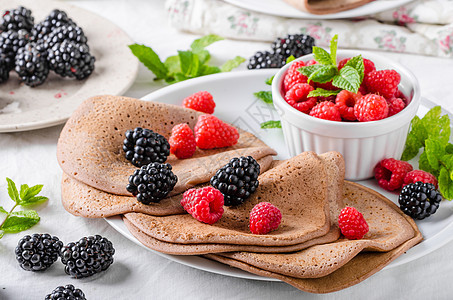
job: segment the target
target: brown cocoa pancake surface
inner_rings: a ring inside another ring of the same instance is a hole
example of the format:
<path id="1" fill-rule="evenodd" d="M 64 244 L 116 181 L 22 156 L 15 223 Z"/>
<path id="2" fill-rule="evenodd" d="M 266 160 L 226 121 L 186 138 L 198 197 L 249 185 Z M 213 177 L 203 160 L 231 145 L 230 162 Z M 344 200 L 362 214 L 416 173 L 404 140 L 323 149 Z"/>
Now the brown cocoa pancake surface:
<path id="1" fill-rule="evenodd" d="M 113 96 L 98 96 L 89 99 L 82 103 L 72 115 L 65 125 L 60 135 L 57 147 L 57 160 L 65 173 L 81 182 L 100 190 L 113 194 L 129 196 L 125 188 L 129 177 L 137 168 L 126 160 L 122 148 L 125 132 L 136 127 L 148 128 L 168 138 L 174 125 L 187 122 L 192 129 L 196 123 L 198 118 L 202 113 L 178 106 L 123 97 Z M 178 182 L 170 195 L 179 194 L 189 188 L 208 181 L 214 175 L 215 171 L 224 165 L 233 157 L 250 155 L 257 159 L 277 154 L 252 134 L 239 129 L 240 136 L 237 144 L 231 147 L 207 150 L 197 150 L 193 158 L 181 160 L 171 154 L 166 161 L 171 164 L 174 172 L 178 177 Z"/>
<path id="2" fill-rule="evenodd" d="M 283 0 L 299 10 L 318 15 L 331 14 L 337 13 L 343 11 L 349 10 L 363 5 L 372 1 L 373 0 Z"/>
<path id="3" fill-rule="evenodd" d="M 219 221 L 212 225 L 199 222 L 189 214 L 160 217 L 147 215 L 139 213 L 129 213 L 124 216 L 137 228 L 153 238 L 164 242 L 182 244 L 205 244 L 210 243 L 267 246 L 286 246 L 299 244 L 324 235 L 329 231 L 331 226 L 327 188 L 328 181 L 326 169 L 321 159 L 314 152 L 305 152 L 284 162 L 262 174 L 259 178 L 260 185 L 256 191 L 242 204 L 235 207 L 226 207 L 223 216 Z M 272 203 L 279 208 L 284 216 L 278 229 L 266 235 L 258 235 L 250 233 L 248 226 L 250 212 L 254 205 L 263 201 Z"/>

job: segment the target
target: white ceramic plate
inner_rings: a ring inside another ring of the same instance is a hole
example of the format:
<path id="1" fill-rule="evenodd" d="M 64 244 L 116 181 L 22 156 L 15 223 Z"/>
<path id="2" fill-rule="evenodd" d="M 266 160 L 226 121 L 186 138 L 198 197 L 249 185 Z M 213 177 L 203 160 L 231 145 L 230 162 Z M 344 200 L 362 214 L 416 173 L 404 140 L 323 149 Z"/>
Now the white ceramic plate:
<path id="1" fill-rule="evenodd" d="M 42 20 L 54 9 L 64 10 L 84 31 L 87 37 L 91 52 L 96 58 L 94 71 L 86 80 L 64 79 L 51 72 L 43 85 L 33 88 L 27 86 L 21 83 L 15 71 L 10 71 L 10 79 L 5 83 L 0 85 L 0 132 L 8 132 L 29 130 L 53 126 L 65 122 L 80 103 L 92 96 L 106 94 L 118 95 L 126 91 L 132 84 L 137 74 L 139 63 L 127 46 L 132 43 L 131 39 L 118 27 L 109 21 L 86 10 L 61 2 L 42 0 L 38 1 L 30 0 L 0 0 L 0 14 L 6 9 L 12 9 L 22 5 L 32 10 L 36 23 Z"/>
<path id="2" fill-rule="evenodd" d="M 224 1 L 242 8 L 262 13 L 284 17 L 307 19 L 336 19 L 351 18 L 365 16 L 398 7 L 414 0 L 377 0 L 353 9 L 333 14 L 321 15 L 316 15 L 301 11 L 300 11 L 281 0 L 224 0 Z"/>
<path id="3" fill-rule="evenodd" d="M 265 121 L 278 119 L 278 115 L 273 106 L 255 98 L 253 93 L 262 90 L 270 90 L 270 86 L 265 84 L 265 80 L 275 74 L 277 70 L 265 69 L 264 70 L 244 71 L 216 74 L 189 80 L 163 88 L 144 97 L 143 100 L 158 101 L 172 104 L 181 105 L 184 98 L 193 93 L 204 90 L 209 91 L 213 96 L 217 105 L 215 111 L 216 116 L 245 130 L 252 132 L 270 146 L 276 150 L 278 154 L 277 159 L 288 159 L 289 155 L 285 145 L 282 131 L 278 129 L 270 129 L 266 130 L 260 129 L 260 123 Z M 427 219 L 416 222 L 425 238 L 422 242 L 409 250 L 386 267 L 391 268 L 412 261 L 437 249 L 453 239 L 453 202 L 444 200 L 436 213 Z M 129 232 L 119 216 L 106 219 L 109 224 L 126 237 L 149 250 L 174 261 L 199 269 L 225 275 L 250 279 L 269 280 L 274 280 L 256 275 L 196 256 L 179 256 L 163 254 L 145 247 L 133 236 Z M 375 180 L 366 180 L 359 183 L 378 191 L 396 203 L 399 194 L 388 192 L 380 188 Z M 423 98 L 418 114 L 423 116 L 434 104 Z"/>

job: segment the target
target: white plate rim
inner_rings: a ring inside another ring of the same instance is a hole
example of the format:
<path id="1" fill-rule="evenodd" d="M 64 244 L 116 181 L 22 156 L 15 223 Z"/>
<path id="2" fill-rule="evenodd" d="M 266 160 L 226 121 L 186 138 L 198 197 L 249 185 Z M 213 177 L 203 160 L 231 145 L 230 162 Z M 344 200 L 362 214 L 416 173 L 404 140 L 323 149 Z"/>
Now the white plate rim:
<path id="1" fill-rule="evenodd" d="M 186 256 L 165 254 L 148 248 L 135 238 L 127 229 L 120 217 L 113 217 L 105 218 L 108 224 L 128 239 L 150 251 L 155 253 L 168 259 L 197 269 L 227 276 L 249 279 L 271 281 L 281 281 L 276 279 L 264 277 L 233 268 L 226 265 L 197 256 Z M 176 91 L 185 89 L 198 84 L 204 84 L 209 85 L 210 82 L 235 78 L 244 83 L 248 78 L 258 76 L 264 80 L 274 75 L 278 71 L 275 69 L 263 69 L 259 70 L 236 71 L 232 72 L 215 74 L 192 79 L 165 87 L 144 96 L 141 100 L 151 101 L 162 98 L 166 95 Z M 390 269 L 408 263 L 426 255 L 440 248 L 453 239 L 453 221 L 443 229 L 432 236 L 413 247 L 397 258 L 383 269 Z M 436 105 L 431 101 L 422 97 L 422 103 L 426 109 Z M 210 264 L 202 265 L 196 262 L 192 262 L 190 258 L 202 259 L 210 262 Z M 378 187 L 377 191 L 381 193 L 386 192 Z M 365 181 L 358 181 L 366 186 Z M 450 113 L 451 121 L 453 119 Z"/>

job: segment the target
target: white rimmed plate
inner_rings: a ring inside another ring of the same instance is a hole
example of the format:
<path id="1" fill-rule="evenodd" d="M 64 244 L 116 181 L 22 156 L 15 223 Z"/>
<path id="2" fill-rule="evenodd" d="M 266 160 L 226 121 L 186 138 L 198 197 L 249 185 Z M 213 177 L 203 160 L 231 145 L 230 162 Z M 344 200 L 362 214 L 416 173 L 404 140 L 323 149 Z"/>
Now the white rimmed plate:
<path id="1" fill-rule="evenodd" d="M 80 103 L 92 96 L 105 94 L 118 95 L 126 91 L 132 84 L 135 79 L 138 70 L 139 62 L 132 54 L 127 45 L 132 44 L 131 40 L 124 31 L 109 21 L 93 13 L 60 1 L 54 1 L 42 0 L 38 1 L 28 0 L 23 1 L 13 0 L 0 0 L 0 13 L 7 9 L 13 9 L 21 5 L 31 9 L 36 23 L 42 20 L 54 9 L 64 10 L 84 31 L 87 37 L 91 52 L 96 58 L 94 71 L 86 80 L 64 79 L 51 72 L 43 85 L 33 88 L 27 86 L 21 83 L 14 71 L 10 71 L 10 78 L 6 83 L 0 84 L 0 132 L 7 132 L 22 131 L 54 126 L 65 122 Z"/>
<path id="2" fill-rule="evenodd" d="M 263 70 L 244 71 L 216 74 L 189 80 L 163 88 L 144 97 L 144 100 L 162 102 L 172 104 L 181 105 L 184 98 L 193 93 L 204 90 L 209 91 L 213 96 L 217 105 L 214 114 L 220 118 L 241 128 L 253 133 L 278 152 L 277 159 L 285 159 L 289 157 L 284 141 L 282 131 L 278 129 L 270 129 L 266 130 L 260 129 L 260 123 L 265 121 L 278 119 L 278 115 L 271 104 L 267 104 L 255 98 L 254 93 L 264 89 L 270 91 L 270 86 L 265 84 L 265 80 L 273 75 L 278 71 L 270 69 Z M 439 210 L 432 216 L 417 223 L 424 237 L 423 241 L 409 250 L 387 266 L 387 269 L 412 261 L 429 253 L 441 247 L 453 239 L 453 202 L 444 200 L 441 204 Z M 129 232 L 120 217 L 105 218 L 110 225 L 127 238 L 153 252 L 176 262 L 199 269 L 219 274 L 241 278 L 276 281 L 276 279 L 267 278 L 256 275 L 196 256 L 179 256 L 164 254 L 145 247 Z M 367 180 L 358 182 L 381 193 L 396 203 L 399 194 L 388 192 L 380 188 L 375 180 Z M 417 114 L 423 115 L 435 104 L 424 98 Z M 416 161 L 411 161 L 416 168 Z"/>

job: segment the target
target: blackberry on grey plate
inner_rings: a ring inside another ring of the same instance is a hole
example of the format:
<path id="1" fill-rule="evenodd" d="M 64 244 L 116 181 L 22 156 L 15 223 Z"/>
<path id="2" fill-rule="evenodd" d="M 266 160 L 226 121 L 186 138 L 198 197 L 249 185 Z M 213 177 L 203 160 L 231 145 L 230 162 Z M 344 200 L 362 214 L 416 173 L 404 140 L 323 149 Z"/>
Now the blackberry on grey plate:
<path id="1" fill-rule="evenodd" d="M 172 191 L 178 180 L 177 176 L 172 171 L 172 166 L 167 163 L 162 164 L 160 163 L 151 163 L 136 170 L 129 178 L 129 183 L 125 188 L 136 197 L 138 201 L 144 204 L 156 203 L 167 196 Z"/>
<path id="2" fill-rule="evenodd" d="M 84 295 L 83 291 L 77 288 L 70 284 L 69 284 L 65 286 L 59 286 L 53 290 L 50 294 L 46 295 L 45 300 L 86 300 L 85 293 Z"/>
<path id="3" fill-rule="evenodd" d="M 64 25 L 69 25 L 76 26 L 76 24 L 73 20 L 69 18 L 66 12 L 56 9 L 55 8 L 45 19 L 45 20 L 35 25 L 32 30 L 32 34 L 36 42 L 37 41 L 44 38 L 56 28 L 60 27 Z"/>
<path id="4" fill-rule="evenodd" d="M 24 29 L 29 31 L 33 28 L 34 24 L 34 19 L 31 14 L 31 10 L 27 9 L 22 6 L 17 7 L 19 8 L 4 11 L 1 19 L 0 20 L 0 31 L 17 30 Z"/>
<path id="5" fill-rule="evenodd" d="M 148 164 L 152 162 L 157 162 L 161 163 L 165 162 L 170 152 L 170 146 L 167 140 L 161 135 L 149 129 L 145 129 L 138 127 L 133 130 L 127 130 L 125 134 L 125 138 L 123 142 L 123 150 L 124 150 L 126 159 L 132 162 L 135 166 L 140 167 Z"/>
<path id="6" fill-rule="evenodd" d="M 22 29 L 18 31 L 12 30 L 5 31 L 0 33 L 0 54 L 4 59 L 6 63 L 9 70 L 14 69 L 15 63 L 15 57 L 19 49 L 25 46 L 30 40 L 30 36 L 28 31 Z"/>
<path id="7" fill-rule="evenodd" d="M 80 27 L 69 24 L 63 25 L 54 29 L 46 36 L 43 39 L 48 46 L 48 48 L 52 48 L 55 44 L 60 43 L 66 40 L 68 41 L 72 41 L 79 44 L 87 44 L 87 39 L 83 31 Z"/>
<path id="8" fill-rule="evenodd" d="M 399 196 L 398 201 L 400 205 L 401 210 L 406 214 L 410 216 L 415 219 L 421 220 L 428 217 L 436 212 L 442 200 L 442 196 L 432 183 L 424 183 L 418 180 L 418 182 L 409 184 L 405 186 Z"/>
<path id="9" fill-rule="evenodd" d="M 23 82 L 27 85 L 33 87 L 40 85 L 45 82 L 49 72 L 49 68 L 47 64 L 46 58 L 35 48 L 35 44 L 29 43 L 24 47 L 20 48 L 17 53 L 15 59 L 15 70 Z"/>
<path id="10" fill-rule="evenodd" d="M 6 82 L 9 78 L 9 70 L 7 67 L 6 61 L 5 61 L 0 52 L 0 84 Z"/>
<path id="11" fill-rule="evenodd" d="M 99 235 L 82 237 L 79 241 L 70 243 L 62 247 L 60 254 L 61 260 L 65 267 L 65 272 L 72 277 L 77 278 L 81 278 L 88 277 L 105 270 L 113 263 L 113 257 L 115 250 L 111 242 L 106 238 Z"/>
<path id="12" fill-rule="evenodd" d="M 276 54 L 265 51 L 263 52 L 259 51 L 255 53 L 255 55 L 250 58 L 247 67 L 249 69 L 255 69 L 276 68 L 280 68 L 284 66 L 286 62 L 286 58 L 281 55 L 276 55 Z"/>
<path id="13" fill-rule="evenodd" d="M 286 59 L 292 55 L 296 58 L 308 54 L 312 53 L 312 48 L 315 44 L 314 38 L 308 35 L 300 34 L 295 34 L 293 35 L 288 35 L 283 38 L 278 38 L 272 43 L 271 48 L 274 54 L 278 54 L 282 55 Z"/>
<path id="14" fill-rule="evenodd" d="M 257 188 L 259 184 L 258 177 L 260 173 L 260 166 L 254 158 L 250 156 L 246 157 L 232 158 L 229 163 L 217 171 L 215 175 L 211 178 L 210 182 L 212 186 L 220 191 L 224 196 L 224 205 L 229 206 L 239 205 L 245 201 Z"/>
<path id="15" fill-rule="evenodd" d="M 66 77 L 75 78 L 79 80 L 86 78 L 92 73 L 94 69 L 95 57 L 90 54 L 88 45 L 84 44 L 80 44 L 72 41 L 65 40 L 61 43 L 58 43 L 48 50 L 47 56 L 47 60 L 49 64 L 49 68 L 61 76 Z"/>
<path id="16" fill-rule="evenodd" d="M 32 235 L 27 235 L 20 239 L 15 250 L 16 259 L 19 263 L 21 268 L 28 271 L 41 271 L 46 269 L 49 267 L 58 259 L 60 250 L 62 248 L 63 244 L 57 237 L 46 234 L 34 234 Z"/>

